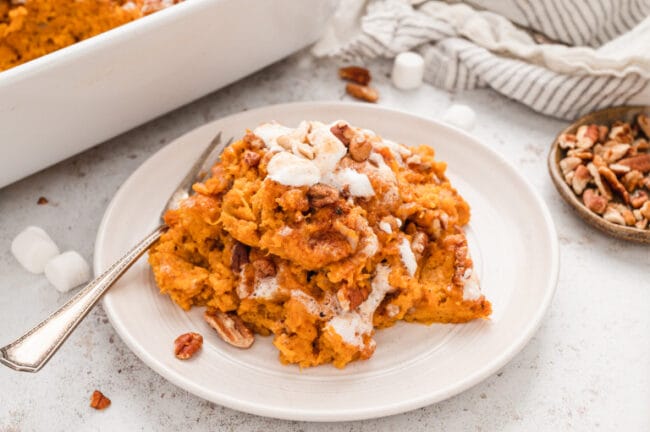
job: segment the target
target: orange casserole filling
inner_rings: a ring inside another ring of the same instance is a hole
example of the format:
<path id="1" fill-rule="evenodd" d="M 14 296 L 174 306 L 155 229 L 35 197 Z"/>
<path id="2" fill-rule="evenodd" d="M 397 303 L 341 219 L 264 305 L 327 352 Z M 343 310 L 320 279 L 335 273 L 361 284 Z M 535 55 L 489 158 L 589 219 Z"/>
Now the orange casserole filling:
<path id="1" fill-rule="evenodd" d="M 423 323 L 461 323 L 491 315 L 491 305 L 480 292 L 462 227 L 470 221 L 469 206 L 445 178 L 446 163 L 434 159 L 434 151 L 430 146 L 408 147 L 385 140 L 372 132 L 340 122 L 329 125 L 305 121 L 293 130 L 273 123 L 260 126 L 226 148 L 207 182 L 194 184 L 195 193 L 178 209 L 166 212 L 165 219 L 170 228 L 150 250 L 149 261 L 161 291 L 186 311 L 196 305 L 237 314 L 257 335 L 272 335 L 281 362 L 307 367 L 328 363 L 341 367 L 354 360 L 370 358 L 375 349 L 374 330 L 391 326 L 400 320 Z"/>

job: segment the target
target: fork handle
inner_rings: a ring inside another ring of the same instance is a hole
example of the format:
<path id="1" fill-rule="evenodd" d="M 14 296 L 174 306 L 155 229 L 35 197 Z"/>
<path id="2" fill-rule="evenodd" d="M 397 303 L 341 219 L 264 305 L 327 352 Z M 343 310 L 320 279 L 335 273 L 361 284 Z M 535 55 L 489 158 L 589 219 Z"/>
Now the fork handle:
<path id="1" fill-rule="evenodd" d="M 102 274 L 89 283 L 60 308 L 39 324 L 18 339 L 0 349 L 0 363 L 18 371 L 36 372 L 41 369 L 98 301 L 101 297 L 138 259 L 167 229 L 167 225 L 161 225 L 136 245 Z"/>

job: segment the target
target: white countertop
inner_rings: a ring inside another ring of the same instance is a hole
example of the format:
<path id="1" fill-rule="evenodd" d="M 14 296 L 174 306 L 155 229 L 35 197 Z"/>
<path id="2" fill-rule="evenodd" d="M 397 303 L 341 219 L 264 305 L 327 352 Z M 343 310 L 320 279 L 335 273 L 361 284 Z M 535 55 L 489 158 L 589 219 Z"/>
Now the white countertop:
<path id="1" fill-rule="evenodd" d="M 544 117 L 489 90 L 452 94 L 427 86 L 407 93 L 391 88 L 387 75 L 391 64 L 376 61 L 371 67 L 382 105 L 436 118 L 452 103 L 468 104 L 477 111 L 477 126 L 470 132 L 512 162 L 543 196 L 556 222 L 561 248 L 560 278 L 556 296 L 538 333 L 516 357 L 498 373 L 455 398 L 401 415 L 361 422 L 322 424 L 282 421 L 241 413 L 207 402 L 168 383 L 142 363 L 119 339 L 100 306 L 93 311 L 44 369 L 36 374 L 19 373 L 0 366 L 0 431 L 58 430 L 119 430 L 368 431 L 385 430 L 398 431 L 597 430 L 650 431 L 650 247 L 613 240 L 584 225 L 557 194 L 546 171 L 546 157 L 551 141 L 566 122 Z M 249 108 L 292 101 L 347 99 L 334 62 L 314 60 L 303 52 L 228 87 L 15 184 L 0 190 L 0 345 L 4 345 L 42 319 L 73 295 L 59 293 L 42 277 L 25 272 L 12 257 L 8 248 L 13 237 L 29 223 L 45 228 L 63 250 L 75 249 L 92 262 L 95 234 L 105 208 L 120 185 L 146 158 L 175 138 L 204 123 Z M 103 391 L 113 402 L 109 409 L 99 412 L 88 407 L 89 398 L 94 388 Z M 41 195 L 50 200 L 48 205 L 35 204 Z"/>

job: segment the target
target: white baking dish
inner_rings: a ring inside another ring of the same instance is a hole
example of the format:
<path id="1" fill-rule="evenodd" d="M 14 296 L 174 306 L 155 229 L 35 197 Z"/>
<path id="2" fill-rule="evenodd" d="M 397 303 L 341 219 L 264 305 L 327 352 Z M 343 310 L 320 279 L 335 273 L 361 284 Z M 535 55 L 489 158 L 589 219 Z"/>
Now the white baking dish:
<path id="1" fill-rule="evenodd" d="M 316 40 L 336 5 L 336 0 L 189 0 L 24 64 L 0 73 L 0 187 L 72 155 L 230 83 L 291 53 Z"/>

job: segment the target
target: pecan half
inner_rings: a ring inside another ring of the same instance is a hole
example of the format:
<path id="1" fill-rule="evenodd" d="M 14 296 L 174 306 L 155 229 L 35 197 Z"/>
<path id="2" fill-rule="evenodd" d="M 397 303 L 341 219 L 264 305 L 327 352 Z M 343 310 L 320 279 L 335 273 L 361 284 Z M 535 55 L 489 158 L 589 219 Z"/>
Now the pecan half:
<path id="1" fill-rule="evenodd" d="M 364 136 L 359 135 L 351 140 L 349 146 L 349 153 L 352 159 L 357 162 L 361 162 L 366 161 L 369 157 L 372 150 L 372 144 L 363 137 Z"/>
<path id="2" fill-rule="evenodd" d="M 361 85 L 367 85 L 371 79 L 371 75 L 368 69 L 362 67 L 356 66 L 349 66 L 347 67 L 343 67 L 339 69 L 339 77 L 342 79 L 354 82 Z"/>
<path id="3" fill-rule="evenodd" d="M 251 167 L 255 167 L 259 165 L 261 157 L 258 153 L 248 150 L 246 150 L 243 155 L 244 162 L 249 166 Z"/>
<path id="4" fill-rule="evenodd" d="M 224 341 L 238 348 L 249 348 L 254 342 L 254 334 L 246 325 L 240 317 L 232 313 L 227 314 L 218 310 L 211 311 L 207 310 L 204 314 L 204 318 L 209 325 L 214 329 Z"/>
<path id="5" fill-rule="evenodd" d="M 348 83 L 346 86 L 346 92 L 350 95 L 356 98 L 364 101 L 373 103 L 377 101 L 379 97 L 378 91 L 370 87 L 357 84 L 353 83 Z"/>
<path id="6" fill-rule="evenodd" d="M 237 241 L 233 245 L 231 261 L 231 270 L 235 273 L 239 273 L 243 265 L 247 264 L 249 261 L 249 247 Z"/>
<path id="7" fill-rule="evenodd" d="M 338 190 L 328 185 L 322 184 L 320 183 L 310 187 L 307 194 L 309 198 L 311 205 L 316 208 L 319 208 L 331 205 L 337 202 L 339 198 L 339 194 Z"/>
<path id="8" fill-rule="evenodd" d="M 102 410 L 106 408 L 111 404 L 111 400 L 108 398 L 101 392 L 99 390 L 95 390 L 91 397 L 90 403 L 90 407 L 98 410 Z"/>
<path id="9" fill-rule="evenodd" d="M 192 357 L 195 353 L 201 349 L 203 341 L 203 337 L 197 333 L 190 332 L 180 335 L 174 342 L 174 352 L 176 357 L 181 360 L 186 360 Z"/>

